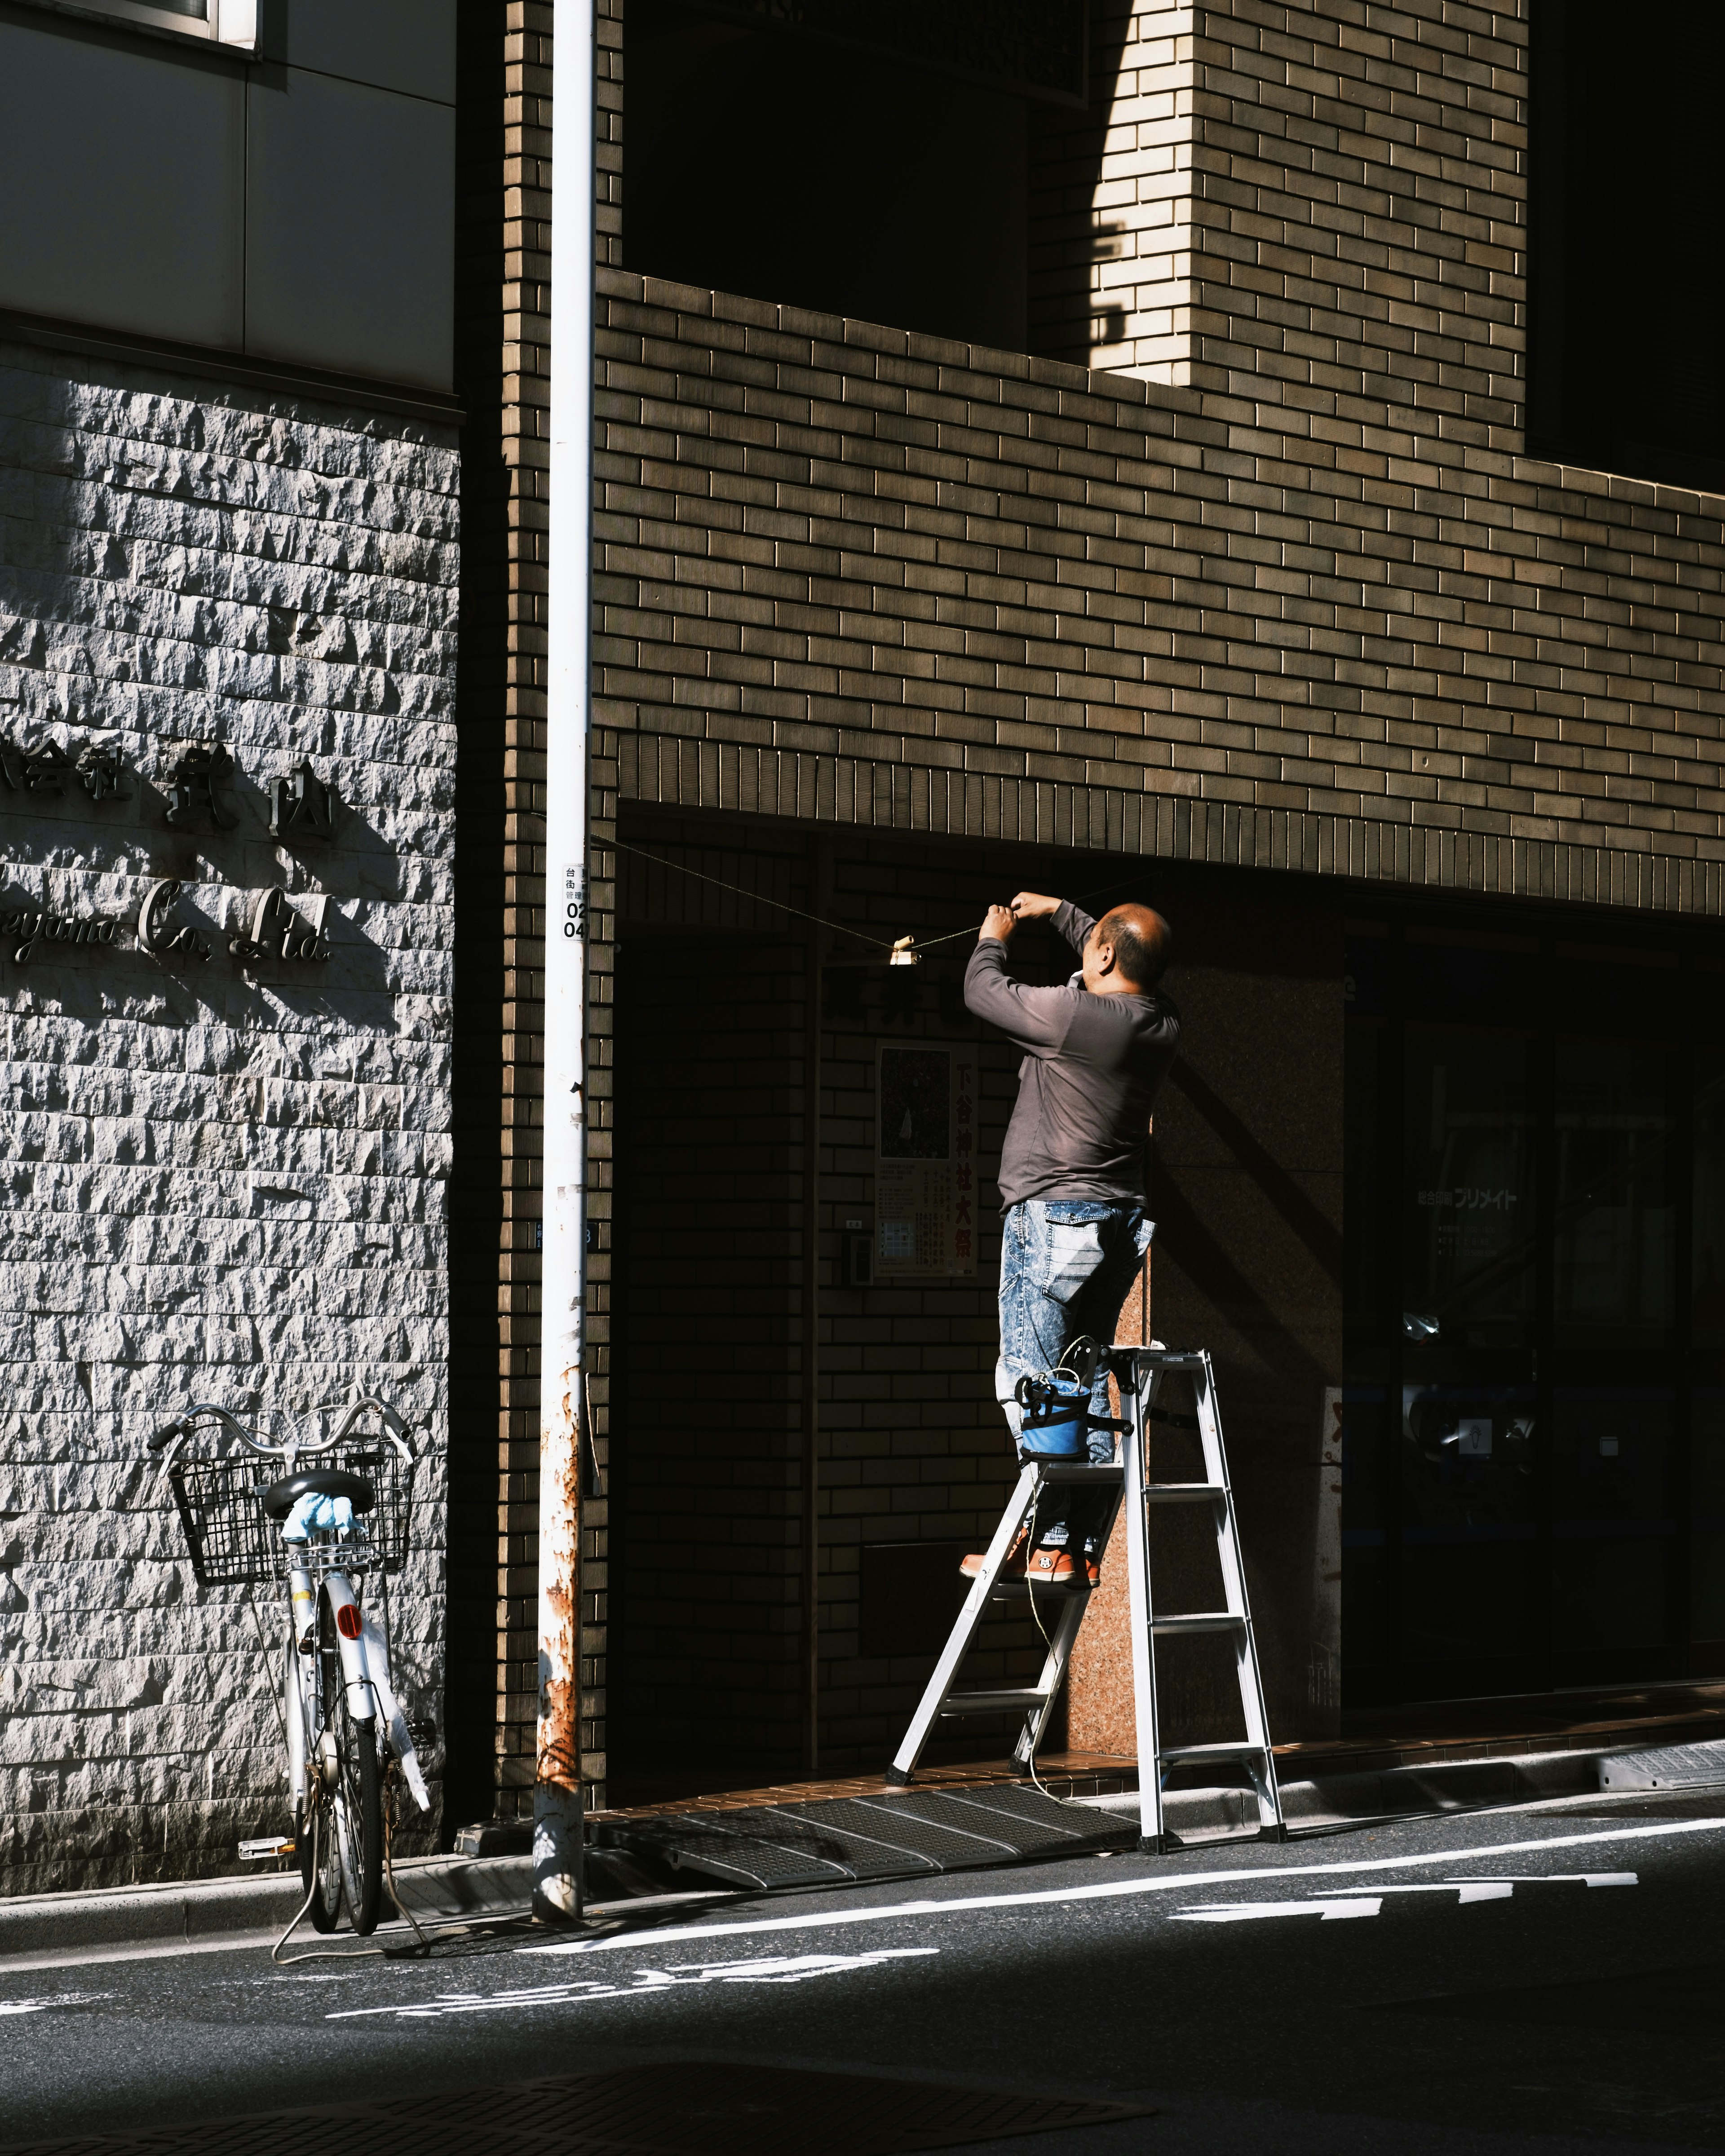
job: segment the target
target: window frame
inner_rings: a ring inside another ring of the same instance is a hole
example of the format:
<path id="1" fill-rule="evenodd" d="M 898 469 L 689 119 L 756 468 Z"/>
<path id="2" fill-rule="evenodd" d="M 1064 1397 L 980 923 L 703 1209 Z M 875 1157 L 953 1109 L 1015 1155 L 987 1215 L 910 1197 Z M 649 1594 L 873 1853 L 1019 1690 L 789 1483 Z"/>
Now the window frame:
<path id="1" fill-rule="evenodd" d="M 150 0 L 21 0 L 25 6 L 60 16 L 134 29 L 155 36 L 237 54 L 256 54 L 259 44 L 259 0 L 205 0 L 208 13 L 203 19 L 150 3 Z"/>

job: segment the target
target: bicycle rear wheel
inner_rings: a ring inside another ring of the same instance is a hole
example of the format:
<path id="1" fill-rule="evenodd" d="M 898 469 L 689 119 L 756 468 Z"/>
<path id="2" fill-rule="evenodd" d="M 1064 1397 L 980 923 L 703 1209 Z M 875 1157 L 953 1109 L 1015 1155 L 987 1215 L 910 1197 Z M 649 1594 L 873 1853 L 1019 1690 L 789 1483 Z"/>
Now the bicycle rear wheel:
<path id="1" fill-rule="evenodd" d="M 375 1930 L 381 1907 L 383 1871 L 383 1828 L 377 1718 L 352 1714 L 343 1676 L 333 1607 L 326 1595 L 320 1599 L 318 1641 L 323 1728 L 333 1741 L 334 1785 L 327 1790 L 325 1825 L 337 1856 L 343 1895 L 352 1930 L 362 1937 Z"/>

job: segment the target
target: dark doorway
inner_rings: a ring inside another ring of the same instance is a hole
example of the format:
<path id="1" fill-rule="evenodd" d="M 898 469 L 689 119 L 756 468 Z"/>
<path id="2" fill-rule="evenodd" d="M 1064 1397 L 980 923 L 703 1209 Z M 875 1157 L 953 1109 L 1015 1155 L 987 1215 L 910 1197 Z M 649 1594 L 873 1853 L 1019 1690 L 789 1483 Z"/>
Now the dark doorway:
<path id="1" fill-rule="evenodd" d="M 1725 1239 L 1725 1054 L 1713 959 L 1676 947 L 1581 945 L 1557 936 L 1386 920 L 1354 923 L 1348 947 L 1346 1473 L 1344 1502 L 1344 1645 L 1348 1705 L 1661 1679 L 1712 1671 L 1725 1662 L 1725 1630 L 1714 1579 L 1725 1485 L 1717 1305 Z"/>
<path id="2" fill-rule="evenodd" d="M 784 938 L 693 933 L 624 943 L 618 962 L 617 1424 L 613 1471 L 612 1778 L 626 1798 L 670 1772 L 685 1787 L 708 1767 L 718 1779 L 792 1769 L 799 1751 L 799 1363 L 796 1314 L 799 1253 L 802 946 Z"/>

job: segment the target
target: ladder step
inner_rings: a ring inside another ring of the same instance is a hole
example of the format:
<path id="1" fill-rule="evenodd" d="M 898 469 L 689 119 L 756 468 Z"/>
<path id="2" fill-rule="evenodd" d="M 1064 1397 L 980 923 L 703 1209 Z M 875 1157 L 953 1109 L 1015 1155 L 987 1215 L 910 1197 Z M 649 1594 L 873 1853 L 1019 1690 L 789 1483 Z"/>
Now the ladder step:
<path id="1" fill-rule="evenodd" d="M 1226 1612 L 1215 1613 L 1194 1613 L 1153 1618 L 1150 1625 L 1151 1633 L 1169 1635 L 1214 1633 L 1245 1630 L 1248 1621 L 1242 1616 Z"/>
<path id="2" fill-rule="evenodd" d="M 949 1695 L 939 1710 L 943 1717 L 987 1712 L 1042 1705 L 1049 1696 L 1037 1686 L 1004 1690 Z"/>
<path id="3" fill-rule="evenodd" d="M 1180 1503 L 1222 1499 L 1228 1494 L 1225 1486 L 1202 1483 L 1150 1484 L 1144 1488 L 1143 1494 L 1147 1502 L 1153 1503 Z"/>
<path id="4" fill-rule="evenodd" d="M 1267 1747 L 1242 1741 L 1194 1744 L 1167 1748 L 1158 1751 L 1157 1756 L 1158 1762 L 1164 1763 L 1212 1758 L 1264 1757 L 1268 1750 Z"/>

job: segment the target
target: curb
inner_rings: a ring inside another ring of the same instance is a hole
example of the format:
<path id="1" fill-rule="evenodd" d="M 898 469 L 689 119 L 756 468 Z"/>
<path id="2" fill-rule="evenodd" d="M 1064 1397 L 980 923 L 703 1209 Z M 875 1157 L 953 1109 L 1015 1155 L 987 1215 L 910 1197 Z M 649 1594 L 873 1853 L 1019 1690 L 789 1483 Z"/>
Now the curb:
<path id="1" fill-rule="evenodd" d="M 1281 1783 L 1284 1819 L 1291 1829 L 1320 1830 L 1543 1803 L 1575 1796 L 1708 1789 L 1725 1785 L 1725 1743 L 1635 1750 L 1593 1748 L 1414 1764 Z M 1166 1792 L 1163 1804 L 1165 1824 L 1176 1835 L 1205 1835 L 1256 1828 L 1256 1800 L 1245 1787 L 1212 1787 Z M 1137 1812 L 1138 1799 L 1136 1791 L 1073 1800 L 1108 1812 Z"/>
<path id="2" fill-rule="evenodd" d="M 69 1892 L 0 1901 L 0 1960 L 99 1948 L 198 1943 L 285 1930 L 305 1898 L 297 1873 L 271 1873 L 264 1876 L 162 1882 L 92 1892 Z M 531 1902 L 531 1857 L 457 1856 L 404 1860 L 394 1867 L 402 1902 L 421 1922 L 525 1914 Z"/>
<path id="3" fill-rule="evenodd" d="M 1291 1828 L 1314 1830 L 1547 1802 L 1579 1795 L 1714 1789 L 1725 1785 L 1725 1743 L 1648 1749 L 1589 1748 L 1420 1763 L 1282 1783 L 1283 1813 Z M 155 1883 L 95 1892 L 69 1892 L 0 1901 L 0 1962 L 92 1949 L 249 1943 L 285 1928 L 304 1899 L 296 1874 Z M 521 1918 L 531 1908 L 533 1866 L 530 1853 L 456 1854 L 403 1861 L 394 1872 L 403 1902 L 422 1922 Z M 1163 1800 L 1166 1824 L 1177 1835 L 1202 1837 L 1256 1827 L 1255 1800 L 1245 1788 L 1211 1787 L 1169 1791 Z M 1137 1793 L 1068 1800 L 1111 1813 L 1137 1812 Z M 393 1935 L 407 1928 L 398 1920 L 379 1929 Z M 605 1904 L 613 1914 L 629 1907 L 628 1899 Z M 467 1833 L 482 1846 L 490 1835 L 475 1828 Z"/>

